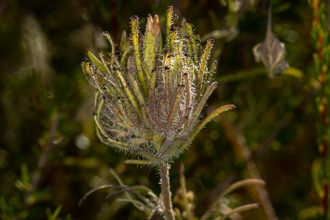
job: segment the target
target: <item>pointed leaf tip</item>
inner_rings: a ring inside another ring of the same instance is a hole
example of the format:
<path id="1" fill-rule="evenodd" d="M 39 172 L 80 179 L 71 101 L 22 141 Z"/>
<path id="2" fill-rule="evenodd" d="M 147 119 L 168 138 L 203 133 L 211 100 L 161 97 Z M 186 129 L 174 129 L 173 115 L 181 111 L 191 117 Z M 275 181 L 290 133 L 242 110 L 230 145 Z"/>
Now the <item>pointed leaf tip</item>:
<path id="1" fill-rule="evenodd" d="M 230 109 L 235 109 L 236 107 L 236 106 L 232 104 L 227 104 L 229 105 L 225 105 L 221 107 L 220 108 L 224 111 L 221 111 L 221 113 L 225 111 L 232 110 Z"/>
<path id="2" fill-rule="evenodd" d="M 220 114 L 222 113 L 230 110 L 236 108 L 236 106 L 232 104 L 228 104 L 218 108 L 215 110 L 210 114 L 202 121 L 198 124 L 192 133 L 190 137 L 186 143 L 182 145 L 178 151 L 177 152 L 178 155 L 182 153 L 180 152 L 184 152 L 182 151 L 187 148 L 187 147 L 193 140 L 205 125 Z"/>

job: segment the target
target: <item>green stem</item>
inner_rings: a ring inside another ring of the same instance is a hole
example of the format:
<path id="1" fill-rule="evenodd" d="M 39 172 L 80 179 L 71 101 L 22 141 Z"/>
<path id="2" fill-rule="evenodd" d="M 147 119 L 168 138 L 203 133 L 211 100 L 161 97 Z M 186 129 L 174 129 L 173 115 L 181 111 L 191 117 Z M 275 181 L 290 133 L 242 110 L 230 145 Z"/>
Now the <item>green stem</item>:
<path id="1" fill-rule="evenodd" d="M 189 205 L 187 197 L 186 183 L 184 173 L 184 167 L 183 163 L 181 163 L 180 168 L 180 182 L 183 198 L 184 205 L 187 215 L 188 220 L 192 220 L 193 218 L 191 210 L 189 206 Z"/>
<path id="2" fill-rule="evenodd" d="M 170 187 L 169 170 L 170 167 L 168 163 L 166 162 L 161 162 L 159 165 L 160 174 L 161 190 L 161 196 L 163 205 L 165 220 L 175 220 L 172 206 L 171 193 Z"/>

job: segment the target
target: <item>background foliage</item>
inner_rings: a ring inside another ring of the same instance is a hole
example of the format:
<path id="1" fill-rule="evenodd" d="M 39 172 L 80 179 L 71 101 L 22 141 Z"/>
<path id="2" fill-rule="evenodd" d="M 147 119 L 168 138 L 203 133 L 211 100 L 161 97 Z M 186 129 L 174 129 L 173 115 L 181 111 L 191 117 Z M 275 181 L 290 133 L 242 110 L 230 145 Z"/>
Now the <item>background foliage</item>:
<path id="1" fill-rule="evenodd" d="M 108 169 L 113 168 L 121 177 L 127 185 L 143 184 L 159 192 L 158 173 L 150 168 L 132 166 L 123 164 L 124 156 L 100 143 L 96 136 L 92 119 L 93 91 L 81 72 L 80 64 L 88 49 L 95 50 L 109 47 L 100 34 L 105 30 L 109 31 L 118 44 L 121 31 L 129 29 L 129 16 L 138 15 L 144 24 L 147 13 L 158 14 L 163 22 L 167 7 L 173 4 L 175 12 L 193 23 L 203 39 L 215 38 L 213 58 L 220 61 L 215 78 L 221 84 L 208 102 L 207 113 L 222 104 L 233 103 L 238 108 L 226 114 L 226 120 L 220 118 L 212 122 L 199 135 L 186 153 L 178 159 L 184 163 L 187 188 L 194 191 L 196 205 L 195 212 L 201 214 L 207 209 L 214 197 L 232 182 L 247 177 L 246 160 L 237 157 L 238 151 L 230 137 L 244 137 L 261 176 L 267 183 L 266 188 L 276 213 L 279 219 L 317 219 L 320 201 L 314 189 L 312 175 L 313 161 L 318 155 L 316 124 L 320 119 L 314 102 L 313 49 L 310 35 L 313 13 L 306 1 L 273 0 L 272 30 L 275 36 L 285 43 L 287 51 L 287 60 L 294 69 L 270 78 L 266 69 L 254 60 L 252 47 L 264 39 L 267 21 L 267 1 L 255 0 L 246 0 L 238 11 L 230 3 L 238 1 L 196 1 L 180 0 L 176 1 L 86 0 L 55 1 L 39 0 L 24 1 L 14 0 L 2 0 L 0 4 L 0 106 L 2 131 L 0 135 L 0 219 L 47 219 L 65 218 L 80 219 L 144 219 L 144 214 L 127 205 L 104 200 L 105 192 L 99 192 L 93 195 L 78 208 L 78 200 L 91 188 L 104 183 L 115 182 Z M 254 195 L 243 189 L 234 193 L 229 199 L 230 203 L 242 203 L 254 200 Z M 179 188 L 179 162 L 172 166 L 172 190 Z M 264 219 L 261 210 L 254 210 L 244 214 L 244 219 Z M 26 196 L 36 173 L 41 175 L 36 188 L 26 200 Z M 225 122 L 230 121 L 235 130 L 228 129 Z M 40 167 L 40 158 L 48 159 Z M 42 153 L 51 147 L 49 154 Z"/>

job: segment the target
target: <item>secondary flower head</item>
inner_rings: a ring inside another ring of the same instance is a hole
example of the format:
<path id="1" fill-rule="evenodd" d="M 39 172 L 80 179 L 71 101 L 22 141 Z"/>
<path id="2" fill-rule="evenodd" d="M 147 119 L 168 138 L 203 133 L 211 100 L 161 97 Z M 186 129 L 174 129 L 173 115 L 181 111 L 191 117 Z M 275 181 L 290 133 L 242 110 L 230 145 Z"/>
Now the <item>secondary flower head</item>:
<path id="1" fill-rule="evenodd" d="M 148 16 L 144 37 L 139 31 L 139 23 L 137 15 L 131 18 L 131 33 L 129 37 L 123 32 L 118 52 L 115 48 L 109 33 L 104 33 L 112 48 L 111 52 L 106 54 L 102 53 L 97 56 L 88 51 L 88 56 L 91 62 L 82 62 L 82 68 L 88 80 L 96 89 L 94 118 L 99 139 L 104 143 L 140 157 L 126 162 L 141 164 L 155 164 L 168 161 L 183 152 L 204 126 L 208 122 L 221 113 L 235 107 L 231 105 L 227 105 L 217 109 L 203 120 L 199 117 L 208 98 L 216 87 L 217 83 L 211 81 L 217 65 L 215 61 L 209 66 L 207 62 L 213 45 L 213 40 L 208 40 L 203 48 L 198 36 L 194 33 L 192 25 L 184 19 L 180 26 L 174 26 L 173 21 L 173 8 L 169 7 L 167 13 L 165 46 L 163 46 L 159 19 L 158 15 Z"/>

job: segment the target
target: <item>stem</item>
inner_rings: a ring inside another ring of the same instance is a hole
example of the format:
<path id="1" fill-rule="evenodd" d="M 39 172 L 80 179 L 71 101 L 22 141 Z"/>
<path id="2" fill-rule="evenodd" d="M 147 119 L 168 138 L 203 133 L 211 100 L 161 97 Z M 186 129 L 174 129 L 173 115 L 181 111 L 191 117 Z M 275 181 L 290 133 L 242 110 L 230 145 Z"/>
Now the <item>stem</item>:
<path id="1" fill-rule="evenodd" d="M 168 163 L 166 162 L 161 162 L 159 165 L 160 174 L 161 190 L 161 195 L 163 206 L 165 218 L 167 220 L 175 220 L 172 206 L 171 193 L 170 187 L 169 170 L 170 167 Z"/>
<path id="2" fill-rule="evenodd" d="M 247 170 L 249 178 L 253 178 L 260 179 L 260 175 L 255 163 L 251 157 L 251 153 L 246 143 L 245 137 L 242 132 L 238 129 L 231 123 L 229 121 L 224 115 L 221 121 L 227 137 L 232 144 L 234 148 L 236 156 L 239 160 L 245 161 L 247 165 Z M 258 201 L 261 205 L 264 211 L 265 219 L 270 220 L 276 220 L 278 219 L 276 215 L 269 197 L 267 192 L 264 186 L 258 185 L 251 185 L 250 188 L 253 193 Z"/>
<path id="3" fill-rule="evenodd" d="M 33 174 L 31 184 L 29 188 L 25 194 L 23 198 L 23 206 L 24 210 L 27 206 L 31 205 L 29 201 L 30 198 L 37 188 L 40 182 L 43 170 L 46 165 L 49 154 L 50 154 L 54 147 L 53 141 L 57 130 L 59 121 L 61 117 L 61 113 L 57 113 L 55 117 L 55 119 L 53 119 L 49 133 L 49 136 L 47 144 L 45 148 L 39 158 L 38 162 L 37 167 Z M 13 219 L 14 220 L 22 219 L 21 218 L 19 214 L 17 214 Z"/>
<path id="4" fill-rule="evenodd" d="M 186 190 L 187 192 L 186 187 L 186 185 L 184 173 L 184 167 L 183 163 L 181 163 L 180 168 L 180 182 L 183 198 L 184 205 L 187 215 L 188 220 L 192 220 L 193 218 L 191 210 L 188 203 L 187 195 Z"/>
<path id="5" fill-rule="evenodd" d="M 29 199 L 33 192 L 35 191 L 39 184 L 41 177 L 42 172 L 46 164 L 49 155 L 53 148 L 54 147 L 53 142 L 58 125 L 61 116 L 60 113 L 57 113 L 54 120 L 52 122 L 51 127 L 49 133 L 49 137 L 46 148 L 45 148 L 40 157 L 38 163 L 37 167 L 33 174 L 31 185 L 28 190 L 24 196 L 24 204 L 28 204 L 29 203 Z"/>
<path id="6" fill-rule="evenodd" d="M 330 214 L 329 203 L 329 181 L 328 183 L 329 176 L 328 167 L 327 163 L 329 163 L 328 151 L 329 143 L 329 138 L 327 138 L 327 132 L 329 129 L 329 115 L 328 108 L 329 103 L 326 97 L 329 97 L 329 93 L 326 89 L 329 83 L 328 76 L 329 72 L 327 71 L 329 66 L 329 53 L 327 49 L 328 41 L 328 32 L 326 25 L 322 20 L 322 15 L 325 14 L 325 6 L 323 2 L 318 0 L 313 0 L 311 3 L 314 13 L 312 33 L 311 35 L 314 35 L 318 38 L 313 40 L 314 46 L 316 50 L 315 54 L 318 61 L 314 63 L 316 75 L 320 85 L 317 92 L 317 97 L 320 101 L 318 106 L 321 119 L 320 127 L 319 132 L 319 138 L 321 145 L 320 151 L 320 155 L 322 159 L 322 173 L 323 195 L 321 198 L 323 209 L 323 220 L 328 219 Z"/>

